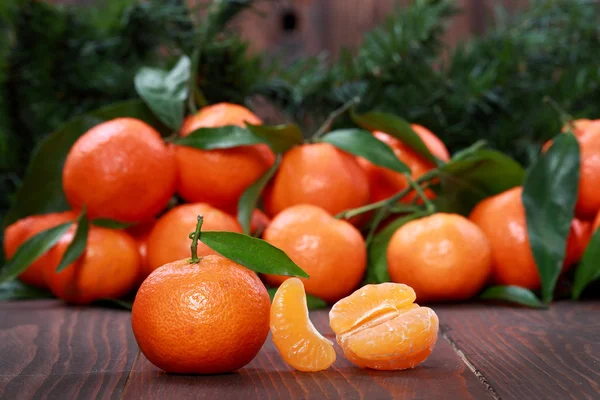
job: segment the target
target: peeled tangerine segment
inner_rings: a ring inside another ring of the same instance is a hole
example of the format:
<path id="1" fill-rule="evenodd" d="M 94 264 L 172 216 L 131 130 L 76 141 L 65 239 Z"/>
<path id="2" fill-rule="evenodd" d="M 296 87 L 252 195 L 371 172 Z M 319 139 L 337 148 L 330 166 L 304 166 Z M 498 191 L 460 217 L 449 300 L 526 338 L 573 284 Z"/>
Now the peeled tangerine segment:
<path id="1" fill-rule="evenodd" d="M 389 283 L 378 285 L 367 285 L 334 305 L 330 313 L 330 323 L 339 343 L 348 359 L 358 366 L 386 370 L 395 370 L 412 368 L 426 359 L 432 351 L 436 343 L 439 325 L 438 317 L 433 310 L 413 303 L 415 299 L 414 291 L 406 285 Z"/>
<path id="2" fill-rule="evenodd" d="M 304 287 L 301 281 L 295 277 L 284 281 L 275 294 L 271 308 L 270 325 L 273 341 L 284 361 L 296 369 L 303 371 L 318 371 L 326 369 L 335 362 L 336 356 L 333 343 L 321 335 L 315 328 L 309 318 Z"/>

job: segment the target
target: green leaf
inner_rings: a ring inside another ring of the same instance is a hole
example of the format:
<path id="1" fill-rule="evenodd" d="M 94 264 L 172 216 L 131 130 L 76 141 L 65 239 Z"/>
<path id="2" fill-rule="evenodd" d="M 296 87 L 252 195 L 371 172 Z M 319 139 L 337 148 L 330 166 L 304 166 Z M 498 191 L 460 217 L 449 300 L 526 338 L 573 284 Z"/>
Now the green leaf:
<path id="1" fill-rule="evenodd" d="M 343 129 L 333 131 L 322 137 L 320 141 L 332 144 L 340 149 L 352 154 L 362 157 L 370 161 L 374 164 L 387 168 L 400 173 L 410 174 L 410 168 L 396 157 L 392 149 L 385 143 L 379 140 L 367 131 L 359 129 Z"/>
<path id="2" fill-rule="evenodd" d="M 96 226 L 111 229 L 117 229 L 115 230 L 125 229 L 134 225 L 135 225 L 135 223 L 131 223 L 116 221 L 111 219 L 103 218 L 92 219 L 91 223 Z"/>
<path id="3" fill-rule="evenodd" d="M 451 212 L 467 215 L 476 204 L 487 197 L 498 194 L 523 183 L 525 172 L 521 165 L 508 156 L 498 151 L 487 149 L 480 149 L 471 152 L 463 153 L 460 158 L 454 158 L 440 168 L 440 182 L 441 188 L 435 201 L 440 211 Z"/>
<path id="4" fill-rule="evenodd" d="M 443 161 L 440 160 L 431 153 L 420 137 L 412 128 L 410 123 L 403 119 L 392 114 L 381 112 L 369 112 L 362 114 L 351 114 L 353 120 L 361 127 L 370 131 L 381 131 L 390 135 L 398 139 L 410 147 L 416 152 L 423 157 L 437 165 L 443 164 Z"/>
<path id="5" fill-rule="evenodd" d="M 172 143 L 189 147 L 206 150 L 231 148 L 234 147 L 259 144 L 268 144 L 265 140 L 256 136 L 248 129 L 232 125 L 214 128 L 200 128 L 194 131 L 187 136 L 175 138 Z"/>
<path id="6" fill-rule="evenodd" d="M 417 212 L 404 217 L 396 219 L 375 235 L 368 247 L 368 263 L 365 281 L 367 283 L 381 283 L 390 281 L 387 262 L 387 248 L 390 240 L 393 235 L 401 226 L 413 220 L 424 217 L 429 214 L 425 212 Z"/>
<path id="7" fill-rule="evenodd" d="M 249 234 L 250 232 L 252 214 L 257 205 L 259 199 L 263 190 L 270 180 L 274 175 L 278 168 L 281 160 L 281 156 L 278 156 L 274 164 L 266 172 L 244 191 L 238 202 L 238 220 L 243 229 L 244 233 Z"/>
<path id="8" fill-rule="evenodd" d="M 285 124 L 272 126 L 268 125 L 255 125 L 247 124 L 247 128 L 253 132 L 255 136 L 261 138 L 268 143 L 274 153 L 284 153 L 293 147 L 303 143 L 303 136 L 299 127 L 294 124 Z"/>
<path id="9" fill-rule="evenodd" d="M 564 261 L 566 244 L 577 198 L 579 177 L 580 159 L 579 145 L 573 134 L 559 134 L 546 154 L 540 157 L 529 169 L 523 187 L 522 198 L 526 216 L 528 234 L 532 252 L 541 278 L 541 286 L 542 300 L 548 304 L 553 298 L 554 289 Z"/>
<path id="10" fill-rule="evenodd" d="M 485 290 L 479 297 L 486 300 L 502 300 L 534 308 L 546 308 L 547 306 L 540 301 L 532 291 L 518 286 L 494 286 Z"/>
<path id="11" fill-rule="evenodd" d="M 141 100 L 134 100 L 117 103 L 110 106 L 104 107 L 85 115 L 79 116 L 72 119 L 42 141 L 33 154 L 22 185 L 16 196 L 13 206 L 5 217 L 5 226 L 9 225 L 17 220 L 30 215 L 70 210 L 62 189 L 62 171 L 65 159 L 70 149 L 78 138 L 95 125 L 119 117 L 130 117 L 139 119 L 151 125 L 160 129 L 160 124 Z"/>
<path id="12" fill-rule="evenodd" d="M 14 300 L 33 299 L 52 298 L 53 296 L 50 292 L 46 290 L 33 287 L 25 284 L 18 280 L 14 280 L 10 281 L 7 281 L 1 284 L 0 285 L 0 300 Z"/>
<path id="13" fill-rule="evenodd" d="M 177 131 L 182 126 L 185 108 L 185 101 L 187 97 L 189 88 L 188 85 L 191 70 L 190 67 L 191 62 L 188 56 L 182 56 L 176 65 L 169 71 L 153 68 L 144 67 L 139 70 L 135 76 L 134 81 L 135 89 L 139 95 L 162 122 L 167 126 Z"/>
<path id="14" fill-rule="evenodd" d="M 573 299 L 579 299 L 579 298 L 588 284 L 600 278 L 600 229 L 597 229 L 593 235 L 586 249 L 581 262 L 575 272 L 573 288 Z"/>
<path id="15" fill-rule="evenodd" d="M 38 233 L 26 241 L 19 247 L 13 257 L 8 262 L 0 275 L 0 283 L 13 279 L 21 273 L 30 265 L 54 246 L 68 229 L 72 224 L 72 222 L 68 222 Z"/>
<path id="16" fill-rule="evenodd" d="M 223 256 L 241 265 L 260 273 L 304 277 L 308 279 L 309 275 L 293 262 L 286 253 L 263 240 L 238 233 L 233 232 L 211 231 L 203 231 L 200 236 L 200 241 Z"/>
<path id="17" fill-rule="evenodd" d="M 84 207 L 77 220 L 77 229 L 73 238 L 62 257 L 61 261 L 57 267 L 55 272 L 60 272 L 82 255 L 86 248 L 89 228 L 89 223 L 87 219 L 87 213 Z"/>
<path id="18" fill-rule="evenodd" d="M 312 310 L 325 308 L 329 305 L 323 300 L 310 294 L 306 293 L 306 297 L 307 305 L 308 309 Z M 278 289 L 279 288 L 268 288 L 268 292 L 271 300 L 272 301 Z"/>

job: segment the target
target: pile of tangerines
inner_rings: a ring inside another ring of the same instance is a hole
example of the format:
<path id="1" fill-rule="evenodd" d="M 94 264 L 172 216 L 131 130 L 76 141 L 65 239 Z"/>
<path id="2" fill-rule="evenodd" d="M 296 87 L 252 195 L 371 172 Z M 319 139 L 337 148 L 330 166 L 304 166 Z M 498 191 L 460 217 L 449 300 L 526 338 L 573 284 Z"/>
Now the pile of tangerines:
<path id="1" fill-rule="evenodd" d="M 520 186 L 486 199 L 476 206 L 468 218 L 457 214 L 436 213 L 431 201 L 436 194 L 418 181 L 437 166 L 395 137 L 375 130 L 373 136 L 391 148 L 394 155 L 411 169 L 409 175 L 387 169 L 325 142 L 305 142 L 286 151 L 262 194 L 262 209 L 253 210 L 251 233 L 279 249 L 310 276 L 302 279 L 273 274 L 258 275 L 234 260 L 227 259 L 201 241 L 200 218 L 203 231 L 243 232 L 236 216 L 239 198 L 276 163 L 276 154 L 265 144 L 203 150 L 166 142 L 154 128 L 135 118 L 118 118 L 96 125 L 74 143 L 65 161 L 62 177 L 63 191 L 73 211 L 25 217 L 6 228 L 4 235 L 5 254 L 11 258 L 21 245 L 41 233 L 69 221 L 75 221 L 54 246 L 29 265 L 18 277 L 29 285 L 45 288 L 68 303 L 85 304 L 101 299 L 121 297 L 139 288 L 132 310 L 133 329 L 141 349 L 148 359 L 168 372 L 209 373 L 232 371 L 245 365 L 258 353 L 270 330 L 284 360 L 300 370 L 313 371 L 326 368 L 336 360 L 333 345 L 316 331 L 308 318 L 305 292 L 332 305 L 329 322 L 346 357 L 359 366 L 380 369 L 401 369 L 415 366 L 429 355 L 437 339 L 438 321 L 434 312 L 413 302 L 457 301 L 472 298 L 489 283 L 539 289 L 540 278 L 528 239 Z M 581 174 L 576 219 L 572 221 L 563 271 L 577 263 L 588 243 L 600 205 L 597 189 L 600 179 L 600 121 L 577 121 L 574 132 L 581 149 Z M 399 227 L 392 235 L 385 253 L 390 283 L 362 286 L 368 258 L 364 229 L 375 216 L 376 206 L 401 193 L 393 207 L 425 210 L 422 216 Z M 186 119 L 178 134 L 184 137 L 201 128 L 259 125 L 262 121 L 245 107 L 226 103 L 205 107 Z M 84 253 L 64 268 L 56 269 L 72 249 L 83 216 L 87 220 L 108 219 L 132 225 L 119 230 L 90 224 Z M 411 127 L 431 153 L 442 161 L 451 160 L 447 148 L 433 133 L 418 124 Z M 271 303 L 264 284 L 279 288 Z"/>

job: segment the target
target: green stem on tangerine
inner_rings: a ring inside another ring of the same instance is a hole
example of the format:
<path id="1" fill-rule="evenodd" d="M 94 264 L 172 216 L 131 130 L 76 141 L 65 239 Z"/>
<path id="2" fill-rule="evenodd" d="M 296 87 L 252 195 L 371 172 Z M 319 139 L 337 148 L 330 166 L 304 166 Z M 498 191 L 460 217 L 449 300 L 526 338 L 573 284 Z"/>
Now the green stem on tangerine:
<path id="1" fill-rule="evenodd" d="M 312 137 L 311 140 L 315 141 L 317 139 L 327 132 L 334 121 L 336 119 L 350 108 L 355 105 L 359 103 L 360 99 L 359 97 L 353 97 L 352 99 L 345 103 L 340 107 L 332 112 Z"/>
<path id="2" fill-rule="evenodd" d="M 197 255 L 197 245 L 201 235 L 201 229 L 203 222 L 203 216 L 198 214 L 197 221 L 195 232 L 189 233 L 189 238 L 192 239 L 191 248 L 191 258 L 190 263 L 196 263 L 200 260 Z"/>
<path id="3" fill-rule="evenodd" d="M 415 180 L 413 180 L 409 174 L 406 174 L 406 176 L 410 186 L 414 189 L 425 205 L 428 212 L 432 213 L 435 209 L 435 206 L 433 204 L 426 195 L 421 187 L 419 183 L 415 182 Z"/>

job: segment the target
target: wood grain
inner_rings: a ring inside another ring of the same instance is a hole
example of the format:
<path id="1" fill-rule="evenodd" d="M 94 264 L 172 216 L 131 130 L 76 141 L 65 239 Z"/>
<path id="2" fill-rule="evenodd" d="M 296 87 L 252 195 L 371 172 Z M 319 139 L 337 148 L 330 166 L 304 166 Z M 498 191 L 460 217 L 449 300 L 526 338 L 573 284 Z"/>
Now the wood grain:
<path id="1" fill-rule="evenodd" d="M 296 371 L 284 363 L 269 338 L 259 355 L 247 366 L 236 373 L 214 376 L 191 376 L 166 374 L 149 363 L 143 355 L 139 356 L 134 365 L 123 394 L 124 399 L 159 399 L 167 397 L 180 398 L 201 398 L 212 399 L 221 398 L 262 399 L 294 398 L 387 399 L 492 399 L 491 395 L 453 350 L 448 341 L 441 338 L 429 359 L 413 370 L 390 372 L 363 370 L 354 366 L 345 359 L 337 345 L 338 357 L 332 368 L 318 373 L 304 373 Z M 328 325 L 327 311 L 316 311 L 310 315 L 318 329 L 333 341 L 333 334 Z"/>
<path id="2" fill-rule="evenodd" d="M 480 305 L 436 307 L 446 337 L 453 343 L 503 400 L 518 399 L 600 399 L 600 306 L 599 302 L 589 303 L 557 302 L 548 310 L 538 310 Z"/>
<path id="3" fill-rule="evenodd" d="M 119 397 L 138 350 L 131 331 L 129 312 L 94 308 L 65 307 L 60 301 L 47 300 L 23 302 L 0 302 L 0 399 L 90 399 Z"/>

